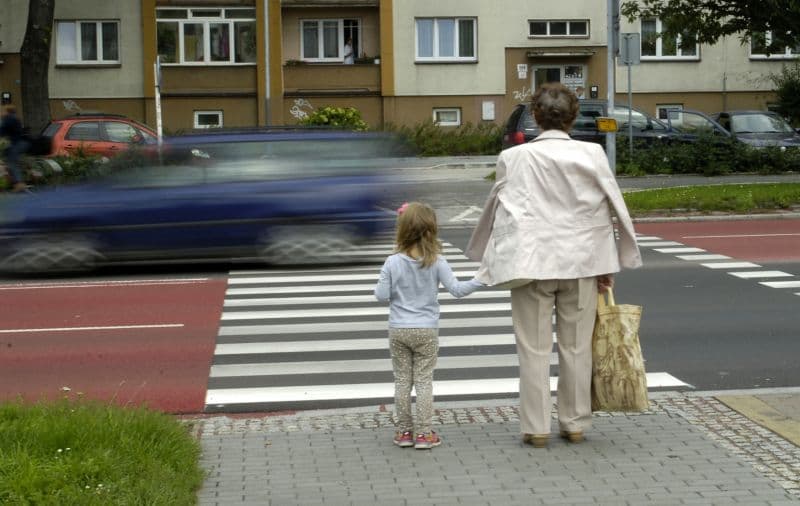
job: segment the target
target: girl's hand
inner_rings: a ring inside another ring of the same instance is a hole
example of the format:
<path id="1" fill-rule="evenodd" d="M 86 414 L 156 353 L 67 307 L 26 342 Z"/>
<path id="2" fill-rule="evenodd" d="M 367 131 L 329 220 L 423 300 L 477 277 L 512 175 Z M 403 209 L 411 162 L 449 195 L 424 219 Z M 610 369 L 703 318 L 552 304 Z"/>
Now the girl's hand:
<path id="1" fill-rule="evenodd" d="M 604 275 L 597 276 L 598 293 L 604 293 L 610 289 L 612 289 L 614 284 L 614 279 L 613 274 L 608 274 Z"/>

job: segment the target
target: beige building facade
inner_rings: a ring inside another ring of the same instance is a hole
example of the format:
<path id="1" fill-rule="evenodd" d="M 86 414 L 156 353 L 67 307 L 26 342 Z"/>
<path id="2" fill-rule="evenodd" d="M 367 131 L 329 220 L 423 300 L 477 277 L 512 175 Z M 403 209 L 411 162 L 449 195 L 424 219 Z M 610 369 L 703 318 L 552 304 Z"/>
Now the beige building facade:
<path id="1" fill-rule="evenodd" d="M 295 124 L 319 107 L 356 106 L 372 127 L 433 121 L 443 127 L 503 122 L 516 104 L 530 99 L 532 92 L 545 81 L 562 81 L 584 97 L 606 97 L 608 47 L 605 2 L 582 0 L 554 2 L 498 0 L 175 0 L 77 0 L 56 3 L 49 79 L 52 117 L 61 117 L 85 110 L 123 114 L 155 126 L 155 62 L 160 60 L 162 118 L 166 133 L 173 133 L 197 128 Z M 673 108 L 698 109 L 707 112 L 740 108 L 767 109 L 774 100 L 770 75 L 797 56 L 788 49 L 785 54 L 765 56 L 756 44 L 732 36 L 713 44 L 688 48 L 659 36 L 659 20 L 623 20 L 620 31 L 641 34 L 642 63 L 631 67 L 633 105 L 655 116 Z M 27 0 L 3 0 L 0 7 L 0 90 L 20 104 L 19 54 L 27 17 Z M 615 65 L 617 101 L 627 102 L 627 67 Z"/>

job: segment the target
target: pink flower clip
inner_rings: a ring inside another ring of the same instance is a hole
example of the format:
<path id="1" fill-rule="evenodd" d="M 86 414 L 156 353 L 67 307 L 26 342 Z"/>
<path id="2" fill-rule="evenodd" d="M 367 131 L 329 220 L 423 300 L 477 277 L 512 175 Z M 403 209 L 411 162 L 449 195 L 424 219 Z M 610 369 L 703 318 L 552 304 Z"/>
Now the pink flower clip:
<path id="1" fill-rule="evenodd" d="M 406 202 L 402 204 L 397 210 L 398 215 L 403 214 L 406 210 L 408 207 L 409 204 L 410 203 Z"/>

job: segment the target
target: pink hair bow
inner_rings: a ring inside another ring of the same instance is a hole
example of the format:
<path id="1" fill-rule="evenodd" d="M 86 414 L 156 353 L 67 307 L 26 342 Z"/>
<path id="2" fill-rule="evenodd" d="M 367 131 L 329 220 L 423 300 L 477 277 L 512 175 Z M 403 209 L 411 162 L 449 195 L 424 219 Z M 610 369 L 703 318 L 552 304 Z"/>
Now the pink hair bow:
<path id="1" fill-rule="evenodd" d="M 403 214 L 406 210 L 408 207 L 409 204 L 410 203 L 406 202 L 402 204 L 397 210 L 398 215 Z"/>

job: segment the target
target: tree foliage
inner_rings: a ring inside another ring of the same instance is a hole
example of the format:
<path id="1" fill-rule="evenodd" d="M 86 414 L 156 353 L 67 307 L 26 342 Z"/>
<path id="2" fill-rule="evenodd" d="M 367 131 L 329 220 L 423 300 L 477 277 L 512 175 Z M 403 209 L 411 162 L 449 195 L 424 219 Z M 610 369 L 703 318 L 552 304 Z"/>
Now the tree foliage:
<path id="1" fill-rule="evenodd" d="M 778 112 L 784 116 L 789 118 L 794 127 L 800 126 L 800 63 L 795 62 L 788 65 L 784 65 L 780 73 L 771 74 L 770 77 L 776 87 L 775 92 L 777 97 L 778 107 Z"/>
<path id="2" fill-rule="evenodd" d="M 640 18 L 658 18 L 662 21 L 663 35 L 672 37 L 680 35 L 682 39 L 682 45 L 693 45 L 697 42 L 710 44 L 727 35 L 738 35 L 744 45 L 753 36 L 759 37 L 769 30 L 772 34 L 771 42 L 766 49 L 768 54 L 783 53 L 786 47 L 797 47 L 800 43 L 800 0 L 627 0 L 622 3 L 621 13 L 631 21 Z"/>
<path id="3" fill-rule="evenodd" d="M 50 47 L 52 39 L 54 10 L 55 0 L 29 0 L 28 14 L 26 30 L 21 50 L 21 66 L 22 104 L 25 123 L 32 133 L 37 133 L 45 127 L 50 119 L 48 72 L 49 74 Z"/>

